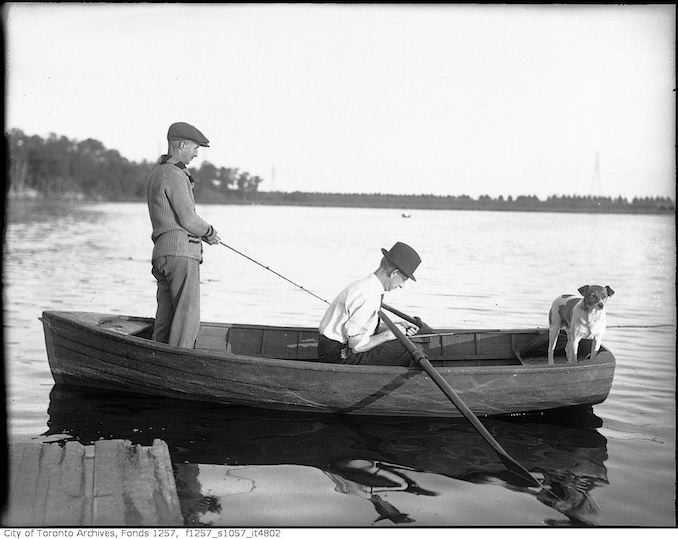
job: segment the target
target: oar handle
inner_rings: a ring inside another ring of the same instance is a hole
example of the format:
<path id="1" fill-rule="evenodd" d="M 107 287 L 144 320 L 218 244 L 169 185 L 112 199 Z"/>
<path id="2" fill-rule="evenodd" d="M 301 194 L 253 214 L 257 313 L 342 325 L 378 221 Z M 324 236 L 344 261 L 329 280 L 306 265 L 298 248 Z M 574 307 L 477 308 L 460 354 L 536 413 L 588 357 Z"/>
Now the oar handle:
<path id="1" fill-rule="evenodd" d="M 436 332 L 418 317 L 412 317 L 393 307 L 382 303 L 382 307 L 387 310 L 391 312 L 397 316 L 419 327 L 420 329 L 420 333 L 432 334 Z"/>
<path id="2" fill-rule="evenodd" d="M 406 314 L 391 306 L 382 303 L 382 307 L 403 319 L 419 327 L 423 324 L 420 318 L 419 321 L 418 320 Z"/>
<path id="3" fill-rule="evenodd" d="M 480 434 L 496 452 L 506 467 L 533 485 L 541 487 L 541 483 L 534 478 L 523 466 L 512 458 L 494 438 L 471 410 L 457 394 L 438 371 L 432 366 L 423 350 L 417 348 L 383 312 L 379 310 L 379 316 L 422 368 L 443 392 L 459 411 L 476 429 Z"/>

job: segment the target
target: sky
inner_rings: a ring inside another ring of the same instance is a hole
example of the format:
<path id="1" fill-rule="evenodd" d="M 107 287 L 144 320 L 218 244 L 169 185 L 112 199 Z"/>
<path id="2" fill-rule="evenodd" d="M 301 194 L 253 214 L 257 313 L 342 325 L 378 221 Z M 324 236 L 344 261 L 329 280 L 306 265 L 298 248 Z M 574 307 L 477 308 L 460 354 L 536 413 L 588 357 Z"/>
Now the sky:
<path id="1" fill-rule="evenodd" d="M 167 127 L 176 120 L 192 123 L 211 140 L 192 167 L 204 160 L 261 176 L 260 190 L 489 196 L 549 195 L 668 196 L 675 200 L 675 5 L 548 5 L 152 4 L 5 3 L 4 10 L 6 84 L 5 129 L 17 128 L 32 136 L 54 133 L 78 140 L 94 138 L 129 159 L 154 161 L 166 150 Z"/>

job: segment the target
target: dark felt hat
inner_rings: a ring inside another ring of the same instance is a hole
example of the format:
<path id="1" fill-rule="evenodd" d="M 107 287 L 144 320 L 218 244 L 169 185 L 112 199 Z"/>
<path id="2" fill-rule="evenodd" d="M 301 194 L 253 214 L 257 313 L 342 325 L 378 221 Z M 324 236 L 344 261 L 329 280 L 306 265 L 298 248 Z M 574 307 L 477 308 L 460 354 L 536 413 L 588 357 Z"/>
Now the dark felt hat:
<path id="1" fill-rule="evenodd" d="M 196 127 L 184 122 L 176 122 L 171 125 L 168 130 L 167 137 L 168 141 L 177 140 L 189 140 L 193 141 L 200 146 L 209 147 L 209 141 Z"/>
<path id="2" fill-rule="evenodd" d="M 393 246 L 390 251 L 388 251 L 382 248 L 381 251 L 384 256 L 398 269 L 408 277 L 415 281 L 414 272 L 421 262 L 421 260 L 419 256 L 413 248 L 406 244 L 401 242 L 396 242 Z"/>

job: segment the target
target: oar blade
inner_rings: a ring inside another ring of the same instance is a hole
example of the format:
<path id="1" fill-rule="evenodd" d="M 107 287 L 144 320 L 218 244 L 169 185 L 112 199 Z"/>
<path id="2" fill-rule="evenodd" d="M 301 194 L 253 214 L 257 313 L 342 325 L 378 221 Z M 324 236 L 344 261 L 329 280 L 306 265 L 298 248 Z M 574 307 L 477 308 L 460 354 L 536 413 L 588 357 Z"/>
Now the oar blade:
<path id="1" fill-rule="evenodd" d="M 537 487 L 541 489 L 542 485 L 534 476 L 532 476 L 528 470 L 515 460 L 509 456 L 497 453 L 505 467 L 517 477 L 521 479 L 522 483 L 515 485 L 521 487 Z"/>

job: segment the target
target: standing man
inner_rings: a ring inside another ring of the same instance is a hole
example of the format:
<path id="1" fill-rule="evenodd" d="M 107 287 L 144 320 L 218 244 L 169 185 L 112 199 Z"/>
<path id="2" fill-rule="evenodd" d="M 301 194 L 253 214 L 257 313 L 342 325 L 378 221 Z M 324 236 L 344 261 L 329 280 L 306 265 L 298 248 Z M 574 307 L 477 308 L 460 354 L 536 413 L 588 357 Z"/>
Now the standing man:
<path id="1" fill-rule="evenodd" d="M 157 309 L 153 334 L 153 340 L 176 346 L 194 349 L 200 322 L 200 277 L 199 266 L 202 262 L 202 240 L 211 245 L 219 243 L 220 239 L 215 229 L 196 214 L 193 190 L 194 181 L 186 167 L 198 153 L 198 147 L 209 147 L 209 140 L 196 128 L 184 122 L 177 122 L 170 126 L 167 134 L 168 144 L 168 153 L 162 156 L 147 179 L 147 201 L 153 232 L 152 273 L 157 281 Z"/>
<path id="2" fill-rule="evenodd" d="M 416 280 L 413 274 L 422 260 L 411 246 L 397 241 L 389 251 L 381 249 L 383 257 L 378 268 L 370 275 L 352 283 L 342 290 L 326 311 L 319 325 L 318 357 L 320 361 L 335 363 L 370 365 L 395 365 L 408 366 L 410 362 L 410 354 L 389 329 L 379 330 L 379 313 L 384 293 L 402 287 L 408 279 Z M 407 336 L 414 335 L 419 328 L 415 325 L 404 322 L 398 324 Z"/>

